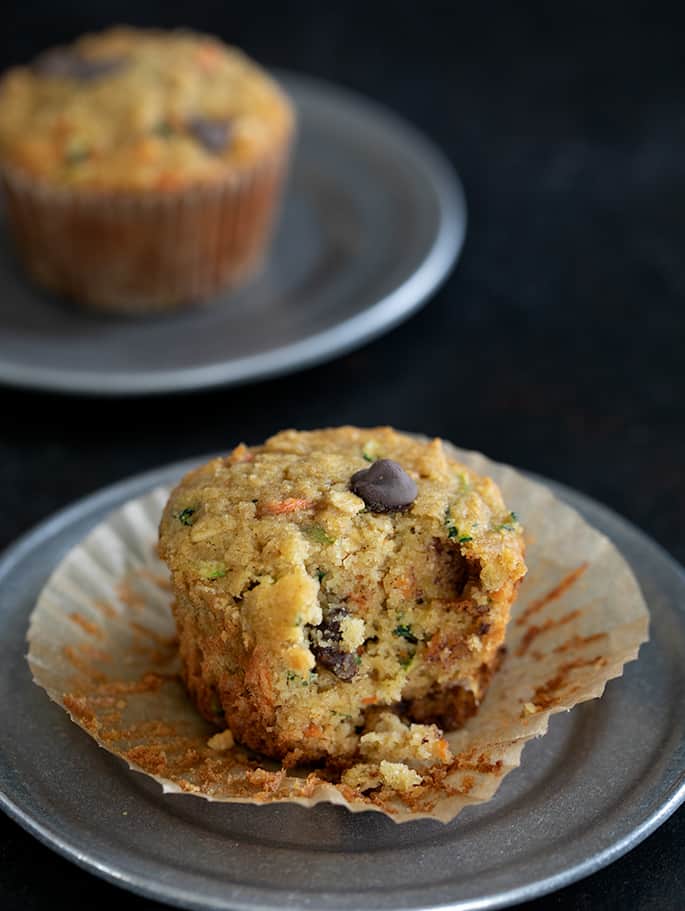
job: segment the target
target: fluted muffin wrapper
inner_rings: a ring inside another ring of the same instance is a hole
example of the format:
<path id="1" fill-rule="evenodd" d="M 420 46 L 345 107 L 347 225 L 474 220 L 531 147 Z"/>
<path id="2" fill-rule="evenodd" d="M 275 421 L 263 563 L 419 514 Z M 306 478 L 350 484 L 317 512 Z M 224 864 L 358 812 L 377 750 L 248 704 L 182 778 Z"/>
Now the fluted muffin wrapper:
<path id="1" fill-rule="evenodd" d="M 170 490 L 161 488 L 130 502 L 109 516 L 63 559 L 44 588 L 30 619 L 28 659 L 35 682 L 103 747 L 126 761 L 131 768 L 155 778 L 166 792 L 186 793 L 217 801 L 248 803 L 292 802 L 308 807 L 324 801 L 345 806 L 351 811 L 380 811 L 399 823 L 424 817 L 449 822 L 465 807 L 492 799 L 505 775 L 519 766 L 525 742 L 546 732 L 550 716 L 602 695 L 607 681 L 620 676 L 625 663 L 636 658 L 640 645 L 648 639 L 648 612 L 633 573 L 612 543 L 542 485 L 477 453 L 461 451 L 445 443 L 451 456 L 498 483 L 508 506 L 516 510 L 526 530 L 528 572 L 513 610 L 506 637 L 507 655 L 476 715 L 460 730 L 446 736 L 455 759 L 423 776 L 423 783 L 401 793 L 387 786 L 364 795 L 303 769 L 287 769 L 235 746 L 225 750 L 212 738 L 217 731 L 199 716 L 181 683 L 168 571 L 157 555 L 157 527 Z"/>
<path id="2" fill-rule="evenodd" d="M 29 275 L 40 285 L 93 311 L 140 315 L 178 310 L 201 303 L 227 289 L 239 287 L 252 277 L 263 261 L 278 210 L 289 159 L 290 137 L 255 165 L 222 179 L 172 190 L 106 191 L 84 188 L 55 187 L 7 166 L 0 168 L 7 221 L 18 255 Z"/>

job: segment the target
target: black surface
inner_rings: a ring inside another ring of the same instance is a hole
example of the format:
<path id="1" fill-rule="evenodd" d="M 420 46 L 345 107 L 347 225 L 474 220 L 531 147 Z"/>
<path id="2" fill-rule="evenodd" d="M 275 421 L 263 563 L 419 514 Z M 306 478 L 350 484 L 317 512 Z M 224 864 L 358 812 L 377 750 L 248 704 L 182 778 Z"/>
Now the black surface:
<path id="1" fill-rule="evenodd" d="M 298 69 L 340 82 L 388 104 L 428 132 L 446 151 L 463 176 L 470 208 L 470 225 L 462 263 L 425 311 L 381 340 L 343 359 L 292 377 L 242 388 L 163 399 L 98 401 L 1 391 L 0 469 L 3 497 L 2 545 L 59 507 L 107 483 L 172 460 L 228 447 L 240 438 L 253 443 L 283 426 L 386 423 L 447 438 L 578 488 L 621 512 L 685 562 L 684 300 L 685 296 L 685 56 L 682 52 L 683 18 L 623 4 L 575 5 L 418 4 L 222 3 L 152 5 L 103 3 L 24 3 L 8 13 L 0 35 L 0 65 L 19 62 L 40 48 L 112 21 L 167 25 L 188 24 L 219 33 L 268 64 Z M 681 810 L 643 844 L 604 871 L 525 907 L 531 909 L 681 909 L 685 903 L 685 810 Z M 0 820 L 0 909 L 45 909 L 70 904 L 154 909 L 158 905 L 123 893 L 66 863 L 2 816 Z"/>

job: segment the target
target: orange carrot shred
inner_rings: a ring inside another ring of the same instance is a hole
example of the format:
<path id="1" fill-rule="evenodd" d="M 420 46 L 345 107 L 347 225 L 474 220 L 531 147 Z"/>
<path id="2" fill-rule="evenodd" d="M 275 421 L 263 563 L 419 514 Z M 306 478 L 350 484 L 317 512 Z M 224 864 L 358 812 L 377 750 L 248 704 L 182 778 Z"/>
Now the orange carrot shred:
<path id="1" fill-rule="evenodd" d="M 303 510 L 311 509 L 314 505 L 314 501 L 304 498 L 287 498 L 281 501 L 269 501 L 264 503 L 259 506 L 258 511 L 258 515 L 280 515 Z"/>
<path id="2" fill-rule="evenodd" d="M 254 460 L 254 455 L 245 444 L 241 443 L 234 448 L 229 457 L 229 462 L 233 464 L 248 462 Z"/>

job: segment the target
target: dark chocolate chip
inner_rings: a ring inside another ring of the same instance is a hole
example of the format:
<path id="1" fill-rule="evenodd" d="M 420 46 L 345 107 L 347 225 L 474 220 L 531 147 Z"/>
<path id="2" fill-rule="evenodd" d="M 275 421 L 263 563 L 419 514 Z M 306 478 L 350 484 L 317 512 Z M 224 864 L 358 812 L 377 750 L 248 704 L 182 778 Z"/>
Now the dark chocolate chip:
<path id="1" fill-rule="evenodd" d="M 231 124 L 229 120 L 212 119 L 201 117 L 194 117 L 187 122 L 188 129 L 195 139 L 209 152 L 213 154 L 220 154 L 228 147 L 231 137 Z"/>
<path id="2" fill-rule="evenodd" d="M 56 48 L 39 56 L 34 63 L 32 69 L 39 75 L 49 77 L 68 78 L 86 82 L 115 72 L 124 67 L 127 60 L 121 56 L 104 58 L 87 58 L 67 48 Z"/>
<path id="3" fill-rule="evenodd" d="M 35 60 L 32 66 L 33 71 L 38 75 L 52 77 L 69 77 L 71 73 L 73 65 L 73 53 L 67 49 L 58 48 L 43 53 Z"/>
<path id="4" fill-rule="evenodd" d="M 340 679 L 346 682 L 351 681 L 356 675 L 358 668 L 356 656 L 350 653 L 341 652 L 333 648 L 323 648 L 319 647 L 315 652 L 318 663 L 331 671 Z"/>
<path id="5" fill-rule="evenodd" d="M 349 614 L 342 608 L 336 608 L 328 612 L 320 626 L 315 629 L 318 640 L 312 640 L 312 650 L 319 664 L 329 670 L 342 680 L 347 681 L 352 680 L 358 671 L 359 663 L 356 653 L 345 652 L 337 647 L 342 638 L 341 627 L 341 622 Z"/>
<path id="6" fill-rule="evenodd" d="M 417 485 L 398 463 L 388 459 L 381 459 L 373 463 L 369 468 L 360 470 L 351 477 L 351 491 L 363 499 L 368 509 L 374 512 L 383 513 L 406 510 L 411 506 L 418 493 Z"/>
<path id="7" fill-rule="evenodd" d="M 78 58 L 72 72 L 73 78 L 82 81 L 90 81 L 105 76 L 111 75 L 119 71 L 125 67 L 127 61 L 122 57 L 112 57 L 94 59 Z"/>

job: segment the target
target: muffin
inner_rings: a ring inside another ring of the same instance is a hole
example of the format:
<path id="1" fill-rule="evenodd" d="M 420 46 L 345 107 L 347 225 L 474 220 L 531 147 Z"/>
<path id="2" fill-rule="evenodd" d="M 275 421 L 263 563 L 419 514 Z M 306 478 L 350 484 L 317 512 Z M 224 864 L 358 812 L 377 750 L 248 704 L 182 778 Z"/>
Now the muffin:
<path id="1" fill-rule="evenodd" d="M 447 455 L 440 440 L 420 441 L 387 428 L 343 427 L 309 432 L 283 431 L 256 448 L 240 445 L 229 454 L 190 472 L 172 492 L 161 520 L 159 550 L 171 570 L 175 615 L 186 687 L 202 713 L 244 745 L 288 764 L 321 760 L 344 766 L 363 760 L 352 772 L 363 776 L 363 761 L 385 763 L 385 776 L 416 774 L 403 764 L 409 758 L 430 763 L 447 757 L 443 732 L 460 726 L 476 709 L 500 659 L 510 609 L 525 571 L 521 526 L 491 479 L 479 476 Z"/>
<path id="2" fill-rule="evenodd" d="M 262 260 L 278 205 L 294 124 L 293 107 L 274 81 L 243 54 L 212 37 L 180 31 L 168 32 L 118 27 L 42 54 L 30 65 L 12 69 L 0 80 L 0 165 L 8 219 L 20 255 L 29 273 L 41 284 L 98 310 L 137 313 L 170 310 L 200 301 L 227 287 L 241 284 L 253 274 Z"/>

